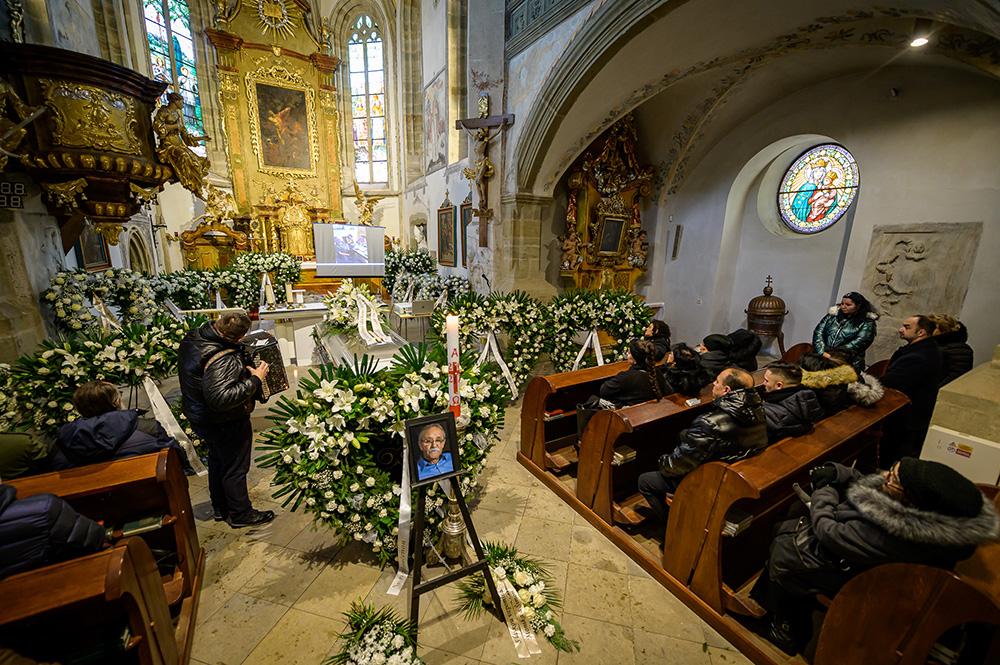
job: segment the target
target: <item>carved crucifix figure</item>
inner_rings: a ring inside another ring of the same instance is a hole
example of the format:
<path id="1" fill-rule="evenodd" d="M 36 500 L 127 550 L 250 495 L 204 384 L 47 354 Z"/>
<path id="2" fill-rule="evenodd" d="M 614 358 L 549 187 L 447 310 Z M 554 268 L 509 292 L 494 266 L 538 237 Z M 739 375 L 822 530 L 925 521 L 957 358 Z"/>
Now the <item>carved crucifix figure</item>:
<path id="1" fill-rule="evenodd" d="M 464 169 L 463 174 L 475 188 L 478 196 L 478 206 L 472 211 L 479 220 L 479 247 L 488 247 L 488 221 L 492 218 L 493 212 L 488 205 L 488 181 L 495 173 L 495 166 L 489 156 L 489 144 L 507 127 L 513 123 L 514 117 L 512 113 L 485 117 L 463 119 L 456 122 L 456 129 L 463 129 L 476 140 L 472 167 Z"/>

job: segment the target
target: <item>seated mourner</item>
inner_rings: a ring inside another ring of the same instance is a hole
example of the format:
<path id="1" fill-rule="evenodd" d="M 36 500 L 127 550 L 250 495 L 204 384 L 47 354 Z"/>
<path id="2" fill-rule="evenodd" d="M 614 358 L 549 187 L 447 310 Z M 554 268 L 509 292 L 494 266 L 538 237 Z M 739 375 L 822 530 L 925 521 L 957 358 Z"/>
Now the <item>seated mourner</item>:
<path id="1" fill-rule="evenodd" d="M 811 431 L 815 422 L 821 420 L 825 415 L 814 391 L 801 385 L 802 370 L 794 365 L 782 362 L 775 362 L 766 366 L 764 374 L 764 408 L 769 442 L 773 442 L 786 437 L 803 435 Z"/>
<path id="2" fill-rule="evenodd" d="M 698 396 L 706 385 L 712 382 L 712 378 L 702 365 L 700 354 L 688 345 L 679 342 L 672 347 L 672 363 L 664 368 L 665 377 L 670 386 L 676 391 L 688 397 Z"/>
<path id="3" fill-rule="evenodd" d="M 106 542 L 105 528 L 93 520 L 79 514 L 65 501 L 51 494 L 41 494 L 17 500 L 15 487 L 8 485 L 0 485 L 0 578 L 9 575 L 100 550 Z"/>
<path id="4" fill-rule="evenodd" d="M 60 427 L 51 458 L 52 467 L 57 470 L 71 468 L 105 461 L 155 452 L 168 447 L 177 448 L 185 468 L 189 466 L 184 452 L 176 441 L 166 433 L 155 419 L 140 418 L 138 410 L 121 410 L 121 396 L 113 384 L 103 381 L 95 381 L 80 385 L 73 394 L 73 404 L 82 417 Z"/>
<path id="5" fill-rule="evenodd" d="M 884 396 L 884 389 L 880 381 L 871 375 L 864 372 L 858 373 L 851 364 L 850 354 L 833 348 L 823 355 L 812 353 L 803 354 L 799 362 L 802 372 L 802 385 L 813 390 L 818 399 L 826 417 L 833 415 L 854 404 L 870 407 Z"/>
<path id="6" fill-rule="evenodd" d="M 49 449 L 44 440 L 34 434 L 23 432 L 0 432 L 0 479 L 12 479 L 27 475 L 47 471 Z"/>
<path id="7" fill-rule="evenodd" d="M 701 354 L 701 361 L 702 365 L 710 375 L 716 375 L 726 368 L 734 364 L 731 359 L 731 354 L 733 347 L 733 343 L 730 337 L 724 334 L 710 334 L 704 338 L 698 349 Z"/>
<path id="8" fill-rule="evenodd" d="M 755 371 L 759 368 L 756 357 L 762 346 L 762 341 L 758 335 L 749 330 L 740 328 L 731 332 L 728 336 L 732 342 L 732 348 L 730 352 L 730 362 L 734 365 L 749 371 Z"/>
<path id="9" fill-rule="evenodd" d="M 655 362 L 661 361 L 667 354 L 670 349 L 670 340 L 671 332 L 667 323 L 661 320 L 653 320 L 645 330 L 643 339 L 652 343 L 654 347 L 654 353 L 653 358 Z"/>
<path id="10" fill-rule="evenodd" d="M 674 492 L 684 476 L 701 464 L 715 460 L 736 461 L 753 455 L 767 446 L 767 435 L 761 397 L 755 389 L 752 374 L 738 368 L 727 368 L 720 373 L 712 385 L 713 408 L 695 419 L 690 427 L 681 431 L 676 448 L 658 459 L 659 470 L 641 474 L 638 479 L 638 487 L 660 521 L 666 521 L 668 510 L 665 495 Z"/>
<path id="11" fill-rule="evenodd" d="M 816 593 L 831 597 L 855 575 L 880 564 L 894 562 L 917 563 L 948 568 L 971 555 L 978 544 L 998 538 L 1000 522 L 992 503 L 970 481 L 944 464 L 905 457 L 886 472 L 863 476 L 850 468 L 830 462 L 810 472 L 813 490 L 808 506 L 808 515 L 778 525 L 765 568 L 750 595 L 770 613 L 767 621 L 756 627 L 774 644 L 789 653 L 797 653 L 809 640 L 811 607 Z"/>
<path id="12" fill-rule="evenodd" d="M 637 404 L 655 399 L 658 400 L 670 391 L 656 362 L 655 356 L 656 348 L 653 343 L 644 339 L 637 339 L 630 342 L 627 359 L 631 362 L 631 366 L 600 385 L 600 398 L 608 401 L 619 407 Z"/>

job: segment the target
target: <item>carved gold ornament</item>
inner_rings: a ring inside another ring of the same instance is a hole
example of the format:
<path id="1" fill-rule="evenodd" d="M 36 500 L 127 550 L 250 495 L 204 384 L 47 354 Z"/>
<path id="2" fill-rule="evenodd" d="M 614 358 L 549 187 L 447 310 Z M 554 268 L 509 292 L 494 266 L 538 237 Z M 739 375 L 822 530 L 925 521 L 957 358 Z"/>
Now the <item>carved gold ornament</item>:
<path id="1" fill-rule="evenodd" d="M 248 105 L 249 126 L 252 152 L 257 156 L 259 172 L 289 178 L 306 178 L 315 176 L 319 159 L 319 149 L 317 136 L 316 93 L 313 87 L 303 79 L 302 75 L 281 65 L 273 65 L 260 67 L 246 74 L 245 82 Z M 304 92 L 305 99 L 309 161 L 310 165 L 308 169 L 302 169 L 269 165 L 265 163 L 263 148 L 261 144 L 261 129 L 259 121 L 259 102 L 257 92 L 257 83 Z"/>
<path id="2" fill-rule="evenodd" d="M 46 104 L 52 113 L 52 140 L 54 144 L 77 148 L 93 148 L 116 151 L 136 155 L 140 154 L 137 117 L 134 101 L 126 96 L 87 85 L 47 79 L 39 80 Z"/>
<path id="3" fill-rule="evenodd" d="M 287 8 L 285 0 L 257 0 L 257 6 L 258 26 L 263 34 L 268 37 L 272 32 L 277 36 L 290 37 L 294 35 L 292 18 Z"/>
<path id="4" fill-rule="evenodd" d="M 119 243 L 119 239 L 123 229 L 122 224 L 111 222 L 99 222 L 94 225 L 95 229 L 107 242 L 110 246 L 117 246 Z"/>
<path id="5" fill-rule="evenodd" d="M 87 180 L 83 178 L 79 178 L 74 180 L 62 183 L 41 183 L 41 187 L 45 191 L 49 201 L 55 205 L 67 210 L 75 209 L 79 207 L 79 202 L 76 197 L 86 198 L 81 194 L 87 186 Z"/>

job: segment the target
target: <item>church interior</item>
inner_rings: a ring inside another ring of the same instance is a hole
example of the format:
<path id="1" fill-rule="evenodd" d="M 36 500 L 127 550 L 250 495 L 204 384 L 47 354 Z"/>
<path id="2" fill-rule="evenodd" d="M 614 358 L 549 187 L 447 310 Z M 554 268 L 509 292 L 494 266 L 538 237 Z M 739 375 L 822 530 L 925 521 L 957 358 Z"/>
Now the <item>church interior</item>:
<path id="1" fill-rule="evenodd" d="M 0 16 L 0 663 L 504 665 L 509 663 L 839 665 L 1000 664 L 1000 301 L 992 286 L 1000 270 L 1000 4 L 995 0 L 293 0 L 3 0 Z"/>

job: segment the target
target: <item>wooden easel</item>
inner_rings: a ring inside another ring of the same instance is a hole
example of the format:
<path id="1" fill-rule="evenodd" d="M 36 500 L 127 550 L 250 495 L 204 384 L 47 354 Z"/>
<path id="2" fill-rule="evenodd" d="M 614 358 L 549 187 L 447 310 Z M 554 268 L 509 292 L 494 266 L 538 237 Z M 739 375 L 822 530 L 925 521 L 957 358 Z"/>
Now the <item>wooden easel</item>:
<path id="1" fill-rule="evenodd" d="M 471 563 L 455 569 L 426 582 L 421 582 L 422 567 L 424 563 L 423 549 L 425 525 L 424 517 L 425 513 L 427 485 L 417 487 L 418 495 L 415 511 L 413 538 L 413 574 L 410 602 L 410 619 L 413 627 L 412 638 L 416 643 L 419 620 L 419 611 L 420 595 L 464 577 L 480 572 L 484 575 L 487 588 L 494 601 L 495 608 L 499 611 L 499 595 L 465 501 L 460 489 L 459 477 L 456 475 L 446 479 L 451 485 L 452 491 L 461 511 L 476 557 Z"/>

